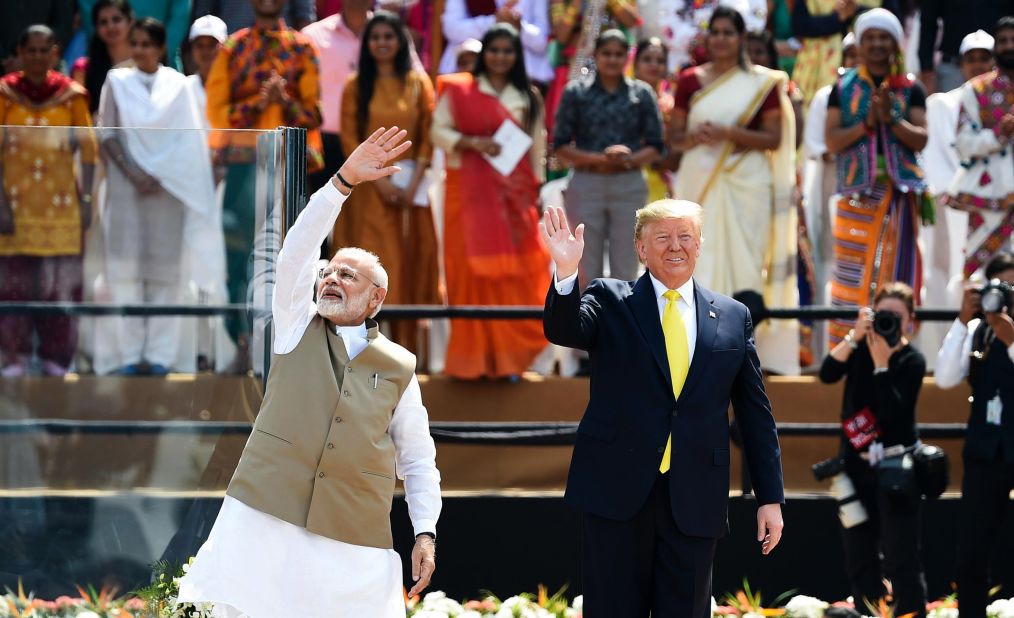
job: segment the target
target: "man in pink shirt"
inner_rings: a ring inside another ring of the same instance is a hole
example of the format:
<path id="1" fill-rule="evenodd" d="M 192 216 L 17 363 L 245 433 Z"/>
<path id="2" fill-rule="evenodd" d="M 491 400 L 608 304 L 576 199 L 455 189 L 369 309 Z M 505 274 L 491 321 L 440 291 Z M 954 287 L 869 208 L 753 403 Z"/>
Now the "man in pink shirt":
<path id="1" fill-rule="evenodd" d="M 371 15 L 373 0 L 343 0 L 341 12 L 306 26 L 302 31 L 313 43 L 317 49 L 320 63 L 320 79 L 322 106 L 322 134 L 325 164 L 323 170 L 308 176 L 308 195 L 323 186 L 344 161 L 340 138 L 341 110 L 342 93 L 348 77 L 357 71 L 361 44 L 361 36 L 366 23 Z"/>

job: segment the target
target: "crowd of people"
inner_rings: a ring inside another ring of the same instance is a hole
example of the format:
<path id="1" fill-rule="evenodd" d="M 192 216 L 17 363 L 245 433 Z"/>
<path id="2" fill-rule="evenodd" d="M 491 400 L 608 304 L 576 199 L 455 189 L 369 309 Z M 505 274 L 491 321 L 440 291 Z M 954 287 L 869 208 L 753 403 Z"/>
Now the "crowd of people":
<path id="1" fill-rule="evenodd" d="M 353 194 L 323 250 L 354 244 L 378 255 L 395 281 L 387 304 L 539 305 L 551 280 L 550 259 L 536 227 L 543 205 L 563 205 L 589 244 L 580 266 L 581 285 L 605 274 L 632 280 L 642 267 L 634 247 L 634 211 L 659 198 L 678 197 L 702 204 L 709 243 L 696 275 L 718 293 L 758 292 L 768 306 L 868 307 L 887 282 L 903 282 L 915 289 L 915 304 L 957 304 L 966 281 L 982 276 L 984 265 L 1012 242 L 1014 186 L 1010 139 L 1014 131 L 1014 1 L 980 1 L 961 11 L 953 3 L 862 0 L 424 0 L 376 3 L 371 0 L 54 0 L 5 3 L 0 12 L 2 167 L 0 209 L 0 300 L 175 304 L 251 302 L 251 271 L 265 213 L 258 206 L 258 131 L 287 126 L 308 129 L 306 162 L 310 192 L 324 186 L 351 148 L 380 126 L 403 126 L 414 145 L 398 160 L 401 172 Z M 87 327 L 94 345 L 79 340 L 79 320 L 71 316 L 10 315 L 0 318 L 3 376 L 81 371 L 138 375 L 207 368 L 242 371 L 250 365 L 252 325 L 241 313 L 209 323 L 168 316 L 104 318 Z M 440 324 L 400 319 L 384 326 L 393 338 L 454 378 L 513 378 L 535 365 L 547 371 L 553 357 L 537 320 L 460 320 Z M 821 325 L 782 319 L 761 324 L 756 334 L 762 363 L 771 372 L 793 374 L 813 365 L 855 326 L 852 319 Z M 927 324 L 919 341 L 925 349 L 939 347 L 947 327 Z"/>

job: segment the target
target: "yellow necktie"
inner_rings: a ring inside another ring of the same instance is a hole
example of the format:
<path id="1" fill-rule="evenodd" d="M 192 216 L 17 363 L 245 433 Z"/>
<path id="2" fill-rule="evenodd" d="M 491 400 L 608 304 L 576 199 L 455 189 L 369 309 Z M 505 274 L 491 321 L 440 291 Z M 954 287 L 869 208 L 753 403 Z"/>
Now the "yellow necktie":
<path id="1" fill-rule="evenodd" d="M 662 319 L 662 326 L 665 342 L 666 352 L 672 380 L 674 397 L 678 399 L 688 373 L 690 361 L 689 356 L 689 347 L 685 325 L 678 308 L 677 302 L 681 297 L 678 291 L 668 289 L 663 295 L 667 300 Z M 659 469 L 663 473 L 668 472 L 670 468 L 672 438 L 670 433 Z"/>

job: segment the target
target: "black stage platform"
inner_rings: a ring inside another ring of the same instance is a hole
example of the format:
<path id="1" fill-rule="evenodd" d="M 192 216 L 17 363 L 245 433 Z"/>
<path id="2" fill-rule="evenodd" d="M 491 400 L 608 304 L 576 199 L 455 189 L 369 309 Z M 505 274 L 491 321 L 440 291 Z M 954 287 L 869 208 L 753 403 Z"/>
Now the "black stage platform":
<path id="1" fill-rule="evenodd" d="M 0 586 L 15 587 L 20 577 L 27 588 L 46 598 L 73 592 L 75 583 L 116 583 L 122 592 L 144 582 L 148 563 L 168 553 L 186 554 L 205 537 L 221 502 L 220 498 L 189 499 L 125 494 L 87 497 L 9 497 L 0 499 Z M 560 496 L 446 496 L 439 529 L 438 569 L 432 586 L 460 599 L 488 590 L 502 596 L 535 590 L 540 582 L 552 590 L 569 583 L 571 595 L 579 593 L 579 516 L 564 505 Z M 829 600 L 843 599 L 847 594 L 834 503 L 827 497 L 792 497 L 785 509 L 786 529 L 784 540 L 772 557 L 761 557 L 755 538 L 755 506 L 750 498 L 732 498 L 730 510 L 731 534 L 719 544 L 713 584 L 717 594 L 737 590 L 745 576 L 768 600 L 789 589 Z M 947 498 L 925 505 L 923 555 L 931 599 L 950 594 L 953 575 L 958 499 Z M 404 500 L 398 499 L 393 514 L 397 549 L 406 557 L 410 549 L 411 533 Z M 1014 596 L 1014 560 L 1000 560 L 999 583 L 1011 582 L 1001 594 Z M 1011 533 L 996 542 L 998 555 L 1011 556 Z"/>

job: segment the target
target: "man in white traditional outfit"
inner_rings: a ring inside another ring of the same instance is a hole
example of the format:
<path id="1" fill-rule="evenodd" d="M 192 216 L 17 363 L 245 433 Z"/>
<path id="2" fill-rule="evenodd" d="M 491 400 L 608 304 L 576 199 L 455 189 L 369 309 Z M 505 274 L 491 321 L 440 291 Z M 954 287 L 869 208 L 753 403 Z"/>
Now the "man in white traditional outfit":
<path id="1" fill-rule="evenodd" d="M 417 541 L 412 553 L 413 596 L 427 587 L 435 567 L 435 528 L 441 505 L 435 450 L 416 377 L 414 356 L 379 333 L 374 319 L 387 294 L 388 276 L 375 256 L 359 248 L 340 248 L 321 275 L 315 304 L 313 294 L 318 275 L 319 249 L 355 184 L 392 175 L 398 168 L 384 166 L 407 149 L 406 131 L 379 129 L 351 153 L 334 178 L 312 196 L 306 208 L 288 232 L 278 258 L 273 304 L 275 353 L 262 406 L 229 488 L 216 523 L 180 586 L 180 603 L 212 603 L 215 618 L 303 618 L 348 617 L 392 618 L 405 616 L 400 558 L 394 550 L 389 516 L 397 477 L 402 479 Z"/>
<path id="2" fill-rule="evenodd" d="M 996 68 L 969 81 L 961 88 L 961 108 L 955 145 L 962 163 L 941 201 L 948 206 L 967 212 L 969 229 L 965 239 L 963 275 L 969 277 L 982 274 L 988 261 L 1003 251 L 1011 251 L 1014 237 L 1014 168 L 1012 164 L 1014 137 L 1014 16 L 1008 15 L 1000 19 L 995 27 L 993 52 Z"/>
<path id="3" fill-rule="evenodd" d="M 960 304 L 962 292 L 961 282 L 964 261 L 963 250 L 968 228 L 968 217 L 966 213 L 952 208 L 939 208 L 935 224 L 921 228 L 920 233 L 925 260 L 923 304 L 930 307 L 948 307 Z M 963 89 L 959 87 L 951 91 L 934 93 L 928 97 L 926 106 L 928 139 L 926 147 L 922 152 L 923 168 L 934 196 L 938 198 L 948 189 L 961 162 L 955 146 Z M 993 69 L 993 37 L 981 30 L 965 35 L 960 46 L 959 67 L 965 82 Z M 938 350 L 951 325 L 944 322 L 925 322 L 920 330 L 917 347 L 927 350 Z M 935 359 L 931 354 L 927 361 L 935 364 Z"/>

